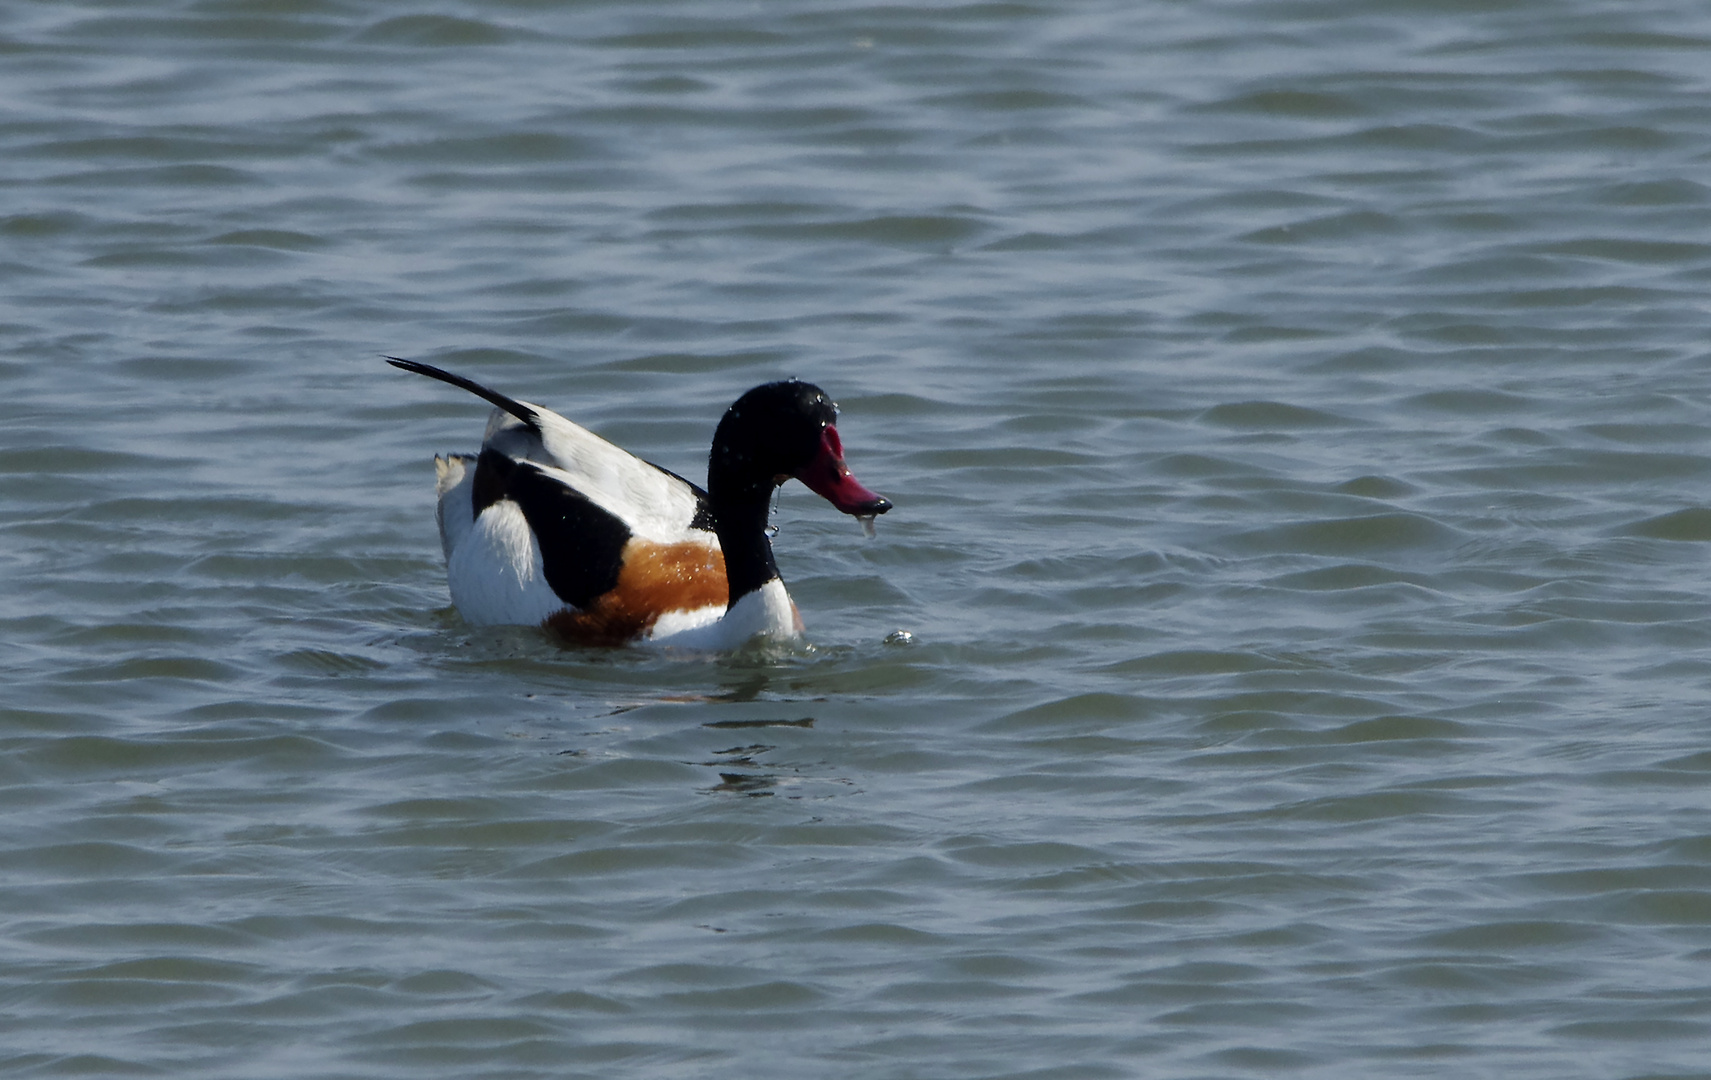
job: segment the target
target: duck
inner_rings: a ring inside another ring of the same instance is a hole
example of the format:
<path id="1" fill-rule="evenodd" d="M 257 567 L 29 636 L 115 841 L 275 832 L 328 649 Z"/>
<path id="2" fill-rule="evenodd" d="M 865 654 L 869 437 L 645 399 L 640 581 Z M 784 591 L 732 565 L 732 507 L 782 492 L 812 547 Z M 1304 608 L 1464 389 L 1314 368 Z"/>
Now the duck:
<path id="1" fill-rule="evenodd" d="M 791 643 L 803 636 L 804 622 L 780 577 L 771 546 L 767 512 L 775 490 L 793 478 L 866 526 L 894 505 L 858 482 L 846 464 L 837 425 L 838 407 L 820 386 L 794 379 L 765 383 L 742 394 L 724 413 L 713 435 L 705 489 L 661 466 L 645 461 L 542 406 L 509 397 L 470 379 L 419 361 L 386 356 L 392 366 L 466 390 L 493 405 L 479 454 L 436 454 L 436 513 L 453 604 L 470 625 L 534 625 L 574 644 L 596 646 L 647 644 L 708 651 L 733 651 L 761 638 Z"/>

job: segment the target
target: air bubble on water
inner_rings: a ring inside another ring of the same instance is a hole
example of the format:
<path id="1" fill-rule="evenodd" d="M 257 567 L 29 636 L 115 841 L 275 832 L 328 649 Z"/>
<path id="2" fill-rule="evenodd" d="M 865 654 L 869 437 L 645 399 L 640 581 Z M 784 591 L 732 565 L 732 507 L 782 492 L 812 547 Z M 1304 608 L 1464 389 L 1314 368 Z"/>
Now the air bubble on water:
<path id="1" fill-rule="evenodd" d="M 899 629 L 889 633 L 882 641 L 888 645 L 901 646 L 913 644 L 915 639 L 913 634 L 906 630 Z"/>

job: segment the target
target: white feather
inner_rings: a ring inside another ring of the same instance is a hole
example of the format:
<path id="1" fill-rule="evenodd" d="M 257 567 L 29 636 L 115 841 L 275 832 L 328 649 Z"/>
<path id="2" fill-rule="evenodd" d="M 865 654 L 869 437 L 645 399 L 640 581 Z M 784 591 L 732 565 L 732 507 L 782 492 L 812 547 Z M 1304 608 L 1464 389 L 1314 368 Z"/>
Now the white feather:
<path id="1" fill-rule="evenodd" d="M 739 648 L 757 637 L 780 641 L 792 641 L 801 637 L 796 611 L 781 580 L 773 578 L 758 589 L 743 596 L 730 609 L 704 608 L 699 611 L 714 613 L 713 621 L 681 626 L 667 621 L 671 616 L 661 617 L 646 643 L 656 646 L 698 651 L 727 651 Z"/>
<path id="2" fill-rule="evenodd" d="M 472 491 L 473 469 L 468 467 L 469 459 L 464 455 L 436 455 L 436 519 L 441 537 L 444 555 L 449 564 L 453 552 L 474 524 Z"/>
<path id="3" fill-rule="evenodd" d="M 697 630 L 717 622 L 724 616 L 726 609 L 723 605 L 710 605 L 699 608 L 664 612 L 655 622 L 645 640 L 665 644 L 675 636 Z"/>
<path id="4" fill-rule="evenodd" d="M 540 433 L 538 438 L 514 417 L 497 408 L 489 421 L 486 444 L 504 453 L 525 458 L 558 471 L 558 479 L 625 523 L 636 537 L 663 543 L 676 543 L 708 534 L 689 528 L 699 506 L 695 491 L 686 483 L 539 405 L 521 402 L 537 414 Z"/>
<path id="5" fill-rule="evenodd" d="M 502 500 L 483 510 L 448 555 L 448 582 L 454 604 L 467 622 L 478 625 L 535 625 L 567 607 L 544 579 L 540 549 L 519 506 L 508 500 Z M 467 506 L 467 486 L 460 490 Z M 454 489 L 445 498 L 457 497 L 459 490 Z M 447 512 L 442 498 L 442 521 Z"/>

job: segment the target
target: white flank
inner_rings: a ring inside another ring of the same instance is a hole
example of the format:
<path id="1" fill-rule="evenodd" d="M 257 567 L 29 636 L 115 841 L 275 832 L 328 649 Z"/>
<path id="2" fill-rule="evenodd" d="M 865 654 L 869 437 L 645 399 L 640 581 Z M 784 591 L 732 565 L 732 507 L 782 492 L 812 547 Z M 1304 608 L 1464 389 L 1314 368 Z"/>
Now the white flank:
<path id="1" fill-rule="evenodd" d="M 468 459 L 463 455 L 436 456 L 436 520 L 441 536 L 444 555 L 449 565 L 453 552 L 474 525 L 472 492 L 473 470 Z"/>
<path id="2" fill-rule="evenodd" d="M 567 607 L 544 580 L 540 550 L 519 506 L 503 499 L 486 509 L 457 543 L 448 558 L 448 582 L 453 601 L 466 621 L 478 625 L 534 625 Z M 442 521 L 447 510 L 442 500 Z"/>
<path id="3" fill-rule="evenodd" d="M 725 613 L 725 605 L 710 605 L 696 609 L 669 611 L 661 615 L 655 622 L 646 639 L 661 644 L 670 643 L 667 639 L 717 623 Z"/>

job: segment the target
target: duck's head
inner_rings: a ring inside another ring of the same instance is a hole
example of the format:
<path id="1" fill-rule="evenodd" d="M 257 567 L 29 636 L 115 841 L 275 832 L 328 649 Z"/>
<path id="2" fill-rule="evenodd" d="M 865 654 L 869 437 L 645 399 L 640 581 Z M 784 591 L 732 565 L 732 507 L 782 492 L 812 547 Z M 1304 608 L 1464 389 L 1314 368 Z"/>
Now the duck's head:
<path id="1" fill-rule="evenodd" d="M 768 491 L 790 479 L 797 478 L 843 513 L 865 517 L 885 513 L 893 505 L 855 480 L 844 461 L 840 437 L 836 429 L 837 407 L 821 388 L 793 379 L 761 385 L 745 393 L 727 410 L 714 435 L 709 472 L 709 492 L 715 500 L 757 490 Z"/>

